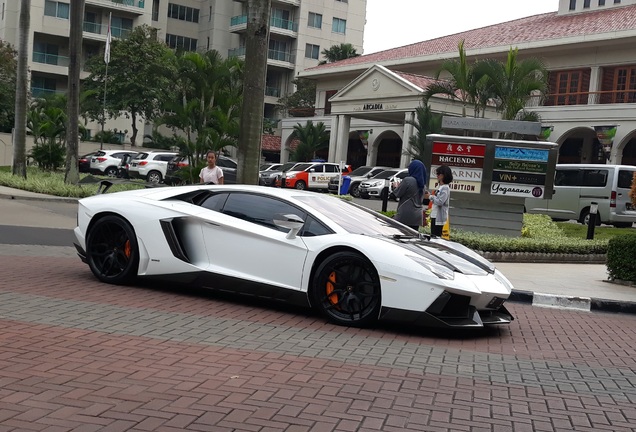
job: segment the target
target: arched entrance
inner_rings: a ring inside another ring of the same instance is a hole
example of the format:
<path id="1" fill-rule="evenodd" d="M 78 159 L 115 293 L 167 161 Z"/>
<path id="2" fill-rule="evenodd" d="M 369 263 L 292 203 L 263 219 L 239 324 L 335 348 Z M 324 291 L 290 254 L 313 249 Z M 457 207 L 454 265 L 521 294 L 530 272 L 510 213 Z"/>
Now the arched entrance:
<path id="1" fill-rule="evenodd" d="M 376 165 L 380 166 L 395 167 L 400 167 L 402 152 L 402 138 L 396 133 L 392 131 L 385 131 L 375 140 L 374 144 L 376 151 Z"/>
<path id="2" fill-rule="evenodd" d="M 623 149 L 622 153 L 622 157 L 621 164 L 626 165 L 636 165 L 636 133 L 629 140 Z"/>
<path id="3" fill-rule="evenodd" d="M 589 128 L 575 128 L 563 135 L 560 140 L 559 154 L 557 163 L 562 164 L 571 163 L 578 164 L 582 163 L 595 164 L 606 164 L 606 158 L 602 146 L 599 142 L 593 129 Z"/>
<path id="4" fill-rule="evenodd" d="M 360 166 L 366 165 L 367 159 L 367 149 L 364 145 L 357 131 L 351 131 L 349 134 L 346 162 L 351 165 L 353 169 L 354 169 Z"/>

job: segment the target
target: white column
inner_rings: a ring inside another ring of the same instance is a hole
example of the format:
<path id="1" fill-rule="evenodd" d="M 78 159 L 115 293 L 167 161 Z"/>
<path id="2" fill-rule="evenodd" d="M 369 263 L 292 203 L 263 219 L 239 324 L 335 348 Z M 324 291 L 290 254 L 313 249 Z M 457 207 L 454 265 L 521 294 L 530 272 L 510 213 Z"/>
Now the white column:
<path id="1" fill-rule="evenodd" d="M 341 116 L 332 116 L 331 121 L 331 125 L 329 145 L 328 162 L 333 162 L 337 163 L 339 162 L 336 158 L 337 143 L 337 139 L 339 131 L 340 124 L 339 117 Z"/>
<path id="2" fill-rule="evenodd" d="M 401 158 L 400 167 L 407 167 L 412 159 L 411 155 L 407 153 L 407 149 L 410 149 L 409 141 L 414 132 L 414 126 L 408 122 L 410 121 L 414 121 L 414 112 L 410 111 L 405 113 L 404 129 L 402 140 L 402 154 Z"/>
<path id="3" fill-rule="evenodd" d="M 601 87 L 601 75 L 599 66 L 592 66 L 591 68 L 590 83 L 588 99 L 588 104 L 600 104 L 600 96 L 599 92 Z"/>
<path id="4" fill-rule="evenodd" d="M 347 115 L 341 115 L 339 121 L 339 130 L 336 148 L 336 158 L 335 162 L 346 161 L 347 157 L 349 135 L 350 129 L 350 122 L 351 118 Z"/>

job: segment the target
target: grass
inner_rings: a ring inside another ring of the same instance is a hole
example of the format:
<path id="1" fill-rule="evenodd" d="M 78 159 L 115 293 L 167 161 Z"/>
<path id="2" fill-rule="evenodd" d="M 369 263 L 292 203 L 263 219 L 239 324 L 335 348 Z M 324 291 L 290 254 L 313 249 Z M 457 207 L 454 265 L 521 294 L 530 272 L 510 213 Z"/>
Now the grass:
<path id="1" fill-rule="evenodd" d="M 603 240 L 608 240 L 612 237 L 626 235 L 636 235 L 636 229 L 622 228 L 617 228 L 609 226 L 597 226 L 594 230 L 594 239 Z M 564 222 L 557 222 L 556 224 L 567 237 L 586 239 L 588 229 L 587 225 L 583 225 L 578 223 Z"/>

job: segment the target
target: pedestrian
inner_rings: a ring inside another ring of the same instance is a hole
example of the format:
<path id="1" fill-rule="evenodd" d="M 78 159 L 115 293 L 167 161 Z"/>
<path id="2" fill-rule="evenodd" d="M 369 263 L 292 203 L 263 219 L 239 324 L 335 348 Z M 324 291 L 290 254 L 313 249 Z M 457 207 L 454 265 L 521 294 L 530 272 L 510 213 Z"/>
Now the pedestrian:
<path id="1" fill-rule="evenodd" d="M 211 184 L 224 184 L 224 180 L 223 173 L 220 167 L 216 166 L 216 154 L 212 149 L 206 153 L 207 166 L 202 169 L 200 173 L 200 183 Z"/>
<path id="2" fill-rule="evenodd" d="M 433 196 L 428 191 L 424 194 L 424 198 L 430 199 L 433 204 L 431 214 L 431 236 L 442 237 L 443 227 L 449 216 L 450 192 L 449 184 L 453 181 L 453 177 L 451 169 L 445 165 L 440 165 L 436 170 L 437 181 L 439 185 Z"/>
<path id="3" fill-rule="evenodd" d="M 404 178 L 394 190 L 394 194 L 399 200 L 397 211 L 395 219 L 417 231 L 423 222 L 423 212 L 422 205 L 424 197 L 427 174 L 424 164 L 418 160 L 414 160 L 409 164 L 408 171 L 408 176 Z"/>

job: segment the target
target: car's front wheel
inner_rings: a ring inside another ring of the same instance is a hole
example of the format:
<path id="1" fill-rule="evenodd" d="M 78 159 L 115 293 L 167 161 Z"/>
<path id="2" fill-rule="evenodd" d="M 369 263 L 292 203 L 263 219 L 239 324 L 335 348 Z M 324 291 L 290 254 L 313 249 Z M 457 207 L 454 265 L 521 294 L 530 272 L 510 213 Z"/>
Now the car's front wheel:
<path id="1" fill-rule="evenodd" d="M 163 178 L 160 172 L 156 171 L 152 171 L 148 173 L 147 178 L 147 182 L 152 183 L 159 183 L 161 182 Z"/>
<path id="2" fill-rule="evenodd" d="M 306 185 L 304 181 L 300 180 L 298 180 L 295 184 L 295 189 L 300 190 L 304 190 L 306 189 Z"/>
<path id="3" fill-rule="evenodd" d="M 378 319 L 381 305 L 381 292 L 379 276 L 373 265 L 363 256 L 354 252 L 338 252 L 329 257 L 319 265 L 314 277 L 311 293 L 311 304 L 330 321 L 340 325 L 360 327 L 368 325 Z"/>
<path id="4" fill-rule="evenodd" d="M 112 178 L 117 177 L 118 171 L 119 170 L 115 167 L 109 167 L 105 170 L 104 174 L 107 176 Z"/>
<path id="5" fill-rule="evenodd" d="M 86 244 L 87 261 L 92 272 L 102 282 L 113 284 L 123 284 L 131 281 L 137 275 L 139 260 L 139 250 L 135 233 L 131 225 L 125 220 L 118 216 L 105 216 L 97 221 L 90 229 L 87 235 Z"/>
<path id="6" fill-rule="evenodd" d="M 361 197 L 360 196 L 359 183 L 355 183 L 351 185 L 349 189 L 349 194 L 354 197 L 357 198 Z"/>

